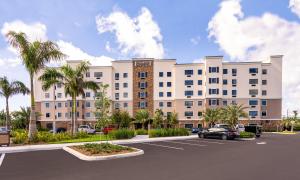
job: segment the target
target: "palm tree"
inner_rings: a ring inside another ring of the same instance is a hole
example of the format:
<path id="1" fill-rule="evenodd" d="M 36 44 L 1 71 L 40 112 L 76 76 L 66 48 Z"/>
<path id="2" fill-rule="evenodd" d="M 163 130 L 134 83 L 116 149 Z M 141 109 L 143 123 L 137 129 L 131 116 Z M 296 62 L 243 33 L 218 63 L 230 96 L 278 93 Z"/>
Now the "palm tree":
<path id="1" fill-rule="evenodd" d="M 10 44 L 19 51 L 20 56 L 25 67 L 29 74 L 30 78 L 31 105 L 31 111 L 29 127 L 29 139 L 32 139 L 36 132 L 37 132 L 36 123 L 35 101 L 34 96 L 33 78 L 36 73 L 40 70 L 46 66 L 44 65 L 52 60 L 60 60 L 66 56 L 60 51 L 58 46 L 54 43 L 50 41 L 43 42 L 39 41 L 29 42 L 29 41 L 25 33 L 21 32 L 18 33 L 13 31 L 9 31 L 6 35 Z"/>
<path id="2" fill-rule="evenodd" d="M 226 120 L 227 124 L 233 128 L 234 128 L 235 125 L 239 123 L 238 122 L 239 118 L 248 118 L 248 115 L 246 111 L 245 110 L 249 107 L 243 107 L 243 105 L 229 105 L 231 106 L 227 106 L 224 110 L 224 113 L 226 113 Z"/>
<path id="3" fill-rule="evenodd" d="M 89 69 L 89 63 L 84 61 L 83 61 L 74 69 L 69 65 L 65 65 L 59 68 L 60 69 L 54 68 L 46 68 L 44 72 L 39 78 L 42 82 L 42 86 L 43 90 L 47 90 L 52 86 L 59 83 L 65 86 L 64 87 L 65 96 L 70 95 L 72 99 L 72 131 L 72 135 L 74 134 L 76 130 L 77 114 L 77 103 L 76 98 L 80 95 L 85 96 L 85 94 L 84 90 L 86 89 L 90 89 L 94 91 L 96 93 L 97 89 L 99 89 L 99 87 L 96 82 L 92 81 L 88 81 L 84 80 L 84 75 Z"/>
<path id="4" fill-rule="evenodd" d="M 164 120 L 163 113 L 164 112 L 160 109 L 156 109 L 155 114 L 154 112 L 153 123 L 154 127 L 157 128 L 159 127 L 160 128 Z"/>
<path id="5" fill-rule="evenodd" d="M 29 107 L 20 107 L 20 109 L 21 110 L 12 112 L 13 122 L 16 122 L 12 124 L 14 128 L 21 129 L 25 129 L 27 130 L 28 128 L 30 116 L 31 108 Z M 15 128 L 14 125 L 14 124 L 17 126 Z"/>
<path id="6" fill-rule="evenodd" d="M 167 120 L 168 118 L 168 123 L 169 123 L 172 128 L 173 126 L 173 128 L 177 126 L 179 122 L 178 119 L 178 113 L 174 112 L 172 112 L 168 115 Z"/>
<path id="7" fill-rule="evenodd" d="M 10 121 L 9 104 L 9 102 L 8 101 L 11 96 L 18 94 L 22 94 L 24 95 L 29 93 L 30 92 L 28 88 L 21 82 L 19 81 L 15 81 L 9 82 L 6 76 L 2 77 L 4 78 L 0 78 L 0 96 L 2 96 L 5 98 L 6 104 L 6 126 L 7 128 L 10 127 L 11 122 Z"/>
<path id="8" fill-rule="evenodd" d="M 210 108 L 206 109 L 206 110 L 204 114 L 204 119 L 210 126 L 211 127 L 219 121 L 221 117 L 221 110 L 219 108 L 215 108 L 213 109 Z"/>
<path id="9" fill-rule="evenodd" d="M 135 115 L 136 122 L 141 123 L 144 129 L 146 123 L 149 121 L 150 117 L 150 115 L 148 111 L 143 109 L 142 109 L 138 111 L 137 111 Z"/>

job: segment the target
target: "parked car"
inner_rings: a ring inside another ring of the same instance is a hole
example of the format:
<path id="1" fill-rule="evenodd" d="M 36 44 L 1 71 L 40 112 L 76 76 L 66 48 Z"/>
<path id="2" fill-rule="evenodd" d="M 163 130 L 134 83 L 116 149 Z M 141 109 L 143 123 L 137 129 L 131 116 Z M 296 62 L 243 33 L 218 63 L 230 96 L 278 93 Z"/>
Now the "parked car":
<path id="1" fill-rule="evenodd" d="M 250 124 L 246 126 L 245 127 L 245 131 L 247 132 L 251 132 L 255 134 L 257 136 L 255 137 L 260 137 L 262 133 L 262 126 L 255 124 Z"/>
<path id="2" fill-rule="evenodd" d="M 215 138 L 225 140 L 231 139 L 235 139 L 238 135 L 237 131 L 236 130 L 229 127 L 228 125 L 224 124 L 218 124 L 213 127 L 214 128 L 204 129 L 198 132 L 198 137 L 201 138 Z"/>
<path id="3" fill-rule="evenodd" d="M 245 130 L 245 126 L 242 124 L 237 124 L 236 126 L 236 130 L 239 132 L 244 132 Z"/>
<path id="4" fill-rule="evenodd" d="M 55 131 L 57 133 L 61 133 L 66 132 L 66 129 L 61 127 L 60 128 L 56 128 Z M 48 132 L 53 133 L 53 129 Z"/>
<path id="5" fill-rule="evenodd" d="M 97 131 L 93 128 L 92 128 L 88 125 L 80 125 L 78 129 L 79 132 L 85 132 L 89 134 L 95 134 L 96 132 Z"/>
<path id="6" fill-rule="evenodd" d="M 194 133 L 198 133 L 199 132 L 199 128 L 192 128 L 191 132 Z"/>
<path id="7" fill-rule="evenodd" d="M 109 126 L 104 128 L 103 127 L 102 131 L 104 134 L 108 134 L 109 132 L 114 130 L 117 129 L 113 126 Z"/>
<path id="8" fill-rule="evenodd" d="M 7 133 L 8 131 L 9 130 L 5 127 L 0 127 L 0 133 Z"/>

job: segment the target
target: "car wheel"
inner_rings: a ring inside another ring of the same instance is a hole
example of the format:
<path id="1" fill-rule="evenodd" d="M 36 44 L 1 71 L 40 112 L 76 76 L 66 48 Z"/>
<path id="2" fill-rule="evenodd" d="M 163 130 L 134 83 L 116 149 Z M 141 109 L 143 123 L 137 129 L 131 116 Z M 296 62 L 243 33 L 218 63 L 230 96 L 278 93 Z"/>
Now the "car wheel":
<path id="1" fill-rule="evenodd" d="M 204 134 L 200 134 L 199 137 L 200 138 L 204 138 Z"/>
<path id="2" fill-rule="evenodd" d="M 227 140 L 227 135 L 223 134 L 221 137 L 222 140 Z"/>

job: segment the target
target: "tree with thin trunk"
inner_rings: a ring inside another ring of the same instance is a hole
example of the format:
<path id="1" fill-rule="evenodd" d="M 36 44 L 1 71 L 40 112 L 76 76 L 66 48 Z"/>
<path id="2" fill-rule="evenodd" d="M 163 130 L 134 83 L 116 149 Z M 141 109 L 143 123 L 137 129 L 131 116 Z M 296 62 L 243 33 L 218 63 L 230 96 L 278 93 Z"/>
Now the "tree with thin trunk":
<path id="1" fill-rule="evenodd" d="M 226 115 L 226 117 L 225 122 L 232 128 L 234 128 L 236 124 L 238 124 L 239 119 L 242 118 L 248 118 L 248 115 L 246 111 L 245 110 L 249 107 L 245 107 L 242 105 L 231 105 L 224 108 L 224 112 Z"/>
<path id="2" fill-rule="evenodd" d="M 20 107 L 20 110 L 12 112 L 11 114 L 12 116 L 12 128 L 15 129 L 24 129 L 28 130 L 30 115 L 30 109 L 32 108 L 28 107 Z"/>
<path id="3" fill-rule="evenodd" d="M 0 96 L 2 96 L 5 98 L 6 106 L 6 127 L 9 128 L 10 128 L 11 123 L 10 119 L 9 106 L 9 98 L 13 96 L 13 95 L 20 94 L 26 95 L 27 94 L 30 92 L 28 88 L 23 83 L 19 81 L 15 81 L 9 82 L 9 81 L 5 75 L 4 77 L 0 78 Z"/>
<path id="4" fill-rule="evenodd" d="M 89 69 L 89 65 L 91 65 L 87 62 L 83 61 L 74 68 L 73 68 L 69 65 L 65 65 L 59 68 L 46 68 L 44 72 L 39 78 L 40 81 L 42 81 L 42 86 L 43 90 L 47 90 L 51 87 L 56 84 L 62 84 L 64 87 L 65 96 L 71 96 L 72 100 L 72 115 L 71 132 L 73 136 L 76 131 L 77 113 L 77 100 L 76 100 L 79 95 L 85 96 L 85 89 L 90 89 L 94 91 L 96 93 L 97 89 L 99 89 L 99 87 L 96 82 L 92 81 L 85 81 L 84 76 Z"/>
<path id="5" fill-rule="evenodd" d="M 30 42 L 27 37 L 25 33 L 21 32 L 10 31 L 6 35 L 10 44 L 17 49 L 24 65 L 29 74 L 30 78 L 30 82 L 31 104 L 31 111 L 28 136 L 30 140 L 33 138 L 37 131 L 36 124 L 37 116 L 36 118 L 35 103 L 33 81 L 34 75 L 40 70 L 46 66 L 44 65 L 52 60 L 62 60 L 65 56 L 59 49 L 58 45 L 50 41 L 38 41 Z"/>
<path id="6" fill-rule="evenodd" d="M 147 122 L 149 123 L 150 119 L 150 115 L 148 111 L 144 109 L 140 109 L 142 110 L 138 110 L 135 115 L 135 119 L 137 123 L 141 123 L 143 127 L 144 129 Z"/>
<path id="7" fill-rule="evenodd" d="M 178 113 L 174 112 L 172 112 L 168 115 L 167 119 L 168 117 L 168 122 L 172 128 L 174 128 L 178 126 L 179 122 L 178 117 Z"/>
<path id="8" fill-rule="evenodd" d="M 163 111 L 160 109 L 156 109 L 153 117 L 153 124 L 154 128 L 161 128 L 161 124 L 162 125 L 164 120 Z"/>
<path id="9" fill-rule="evenodd" d="M 94 113 L 97 120 L 97 127 L 101 129 L 105 128 L 111 121 L 112 120 L 109 116 L 110 113 L 111 101 L 108 96 L 107 94 L 107 90 L 109 86 L 108 84 L 101 84 L 99 87 L 99 89 L 95 96 L 95 106 L 96 110 Z"/>

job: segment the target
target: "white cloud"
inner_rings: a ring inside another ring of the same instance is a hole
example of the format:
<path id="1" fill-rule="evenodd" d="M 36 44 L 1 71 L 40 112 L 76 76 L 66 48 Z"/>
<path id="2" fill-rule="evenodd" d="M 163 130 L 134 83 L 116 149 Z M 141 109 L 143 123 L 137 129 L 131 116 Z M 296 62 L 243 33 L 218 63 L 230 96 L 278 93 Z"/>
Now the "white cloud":
<path id="1" fill-rule="evenodd" d="M 123 54 L 128 55 L 143 57 L 147 57 L 162 58 L 164 55 L 164 50 L 162 42 L 163 37 L 160 32 L 160 29 L 157 23 L 153 20 L 151 12 L 147 8 L 143 7 L 140 11 L 138 16 L 133 18 L 129 17 L 128 14 L 117 9 L 106 17 L 98 15 L 96 18 L 97 29 L 100 34 L 107 32 L 114 33 L 116 37 L 116 41 L 119 45 L 118 48 Z"/>
<path id="2" fill-rule="evenodd" d="M 256 16 L 244 17 L 241 5 L 239 0 L 227 0 L 221 2 L 219 9 L 208 24 L 209 37 L 214 38 L 216 43 L 218 43 L 221 49 L 230 56 L 232 60 L 242 60 L 246 59 L 255 60 L 263 60 L 274 54 L 284 54 L 283 67 L 283 91 L 284 104 L 283 109 L 289 108 L 292 109 L 298 108 L 300 95 L 299 91 L 300 89 L 300 78 L 299 80 L 300 72 L 300 51 L 296 48 L 300 46 L 300 23 L 289 21 L 271 13 L 265 13 L 261 16 Z"/>
<path id="3" fill-rule="evenodd" d="M 111 52 L 112 50 L 110 46 L 110 42 L 108 40 L 105 45 L 105 47 L 106 51 Z"/>
<path id="4" fill-rule="evenodd" d="M 201 39 L 201 37 L 199 36 L 198 36 L 191 38 L 190 41 L 193 45 L 198 45 Z"/>
<path id="5" fill-rule="evenodd" d="M 289 7 L 293 13 L 295 13 L 300 19 L 300 0 L 290 0 L 289 3 Z"/>

